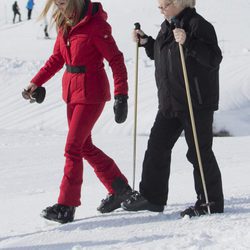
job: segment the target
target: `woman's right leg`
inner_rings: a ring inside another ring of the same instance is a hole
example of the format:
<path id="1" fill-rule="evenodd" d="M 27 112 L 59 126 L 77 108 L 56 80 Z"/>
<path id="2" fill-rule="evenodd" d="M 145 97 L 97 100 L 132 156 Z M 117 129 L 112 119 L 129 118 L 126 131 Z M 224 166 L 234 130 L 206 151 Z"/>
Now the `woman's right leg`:
<path id="1" fill-rule="evenodd" d="M 65 163 L 64 172 L 60 187 L 60 193 L 58 199 L 58 203 L 51 207 L 48 207 L 41 213 L 44 218 L 62 223 L 73 221 L 75 212 L 75 208 L 81 204 L 80 199 L 81 195 L 81 191 L 83 172 L 83 167 L 81 151 L 84 144 L 90 133 L 94 125 L 101 113 L 104 106 L 104 102 L 99 104 L 92 104 L 87 105 L 81 104 L 67 104 L 67 115 L 69 128 L 65 150 L 65 155 L 66 159 Z"/>

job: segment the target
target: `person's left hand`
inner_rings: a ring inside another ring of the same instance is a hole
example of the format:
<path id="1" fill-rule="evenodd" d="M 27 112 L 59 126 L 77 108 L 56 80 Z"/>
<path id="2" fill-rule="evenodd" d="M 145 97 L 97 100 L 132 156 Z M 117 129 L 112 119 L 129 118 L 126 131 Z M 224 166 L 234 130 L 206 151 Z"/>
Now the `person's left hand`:
<path id="1" fill-rule="evenodd" d="M 31 82 L 29 84 L 25 89 L 28 93 L 29 91 L 29 94 L 31 94 L 36 90 L 38 86 L 35 84 Z"/>
<path id="2" fill-rule="evenodd" d="M 115 96 L 115 100 L 113 108 L 115 116 L 115 121 L 118 123 L 122 123 L 126 120 L 128 111 L 128 106 L 127 101 L 128 97 L 129 96 L 120 94 Z"/>
<path id="3" fill-rule="evenodd" d="M 179 28 L 175 28 L 173 31 L 173 32 L 176 42 L 181 44 L 182 45 L 185 43 L 186 39 L 186 33 L 184 29 Z"/>
<path id="4" fill-rule="evenodd" d="M 46 89 L 43 87 L 39 87 L 33 83 L 29 83 L 29 84 L 22 92 L 22 94 L 23 98 L 30 101 L 30 103 L 35 103 L 33 102 L 42 103 L 44 101 L 46 94 Z"/>

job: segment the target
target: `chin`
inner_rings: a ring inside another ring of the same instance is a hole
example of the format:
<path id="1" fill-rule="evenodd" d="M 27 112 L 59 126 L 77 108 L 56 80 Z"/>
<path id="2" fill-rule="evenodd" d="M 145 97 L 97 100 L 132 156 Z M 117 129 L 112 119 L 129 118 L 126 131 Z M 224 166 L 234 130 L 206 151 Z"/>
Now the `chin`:
<path id="1" fill-rule="evenodd" d="M 170 22 L 171 20 L 171 18 L 167 17 L 165 17 L 166 20 Z"/>

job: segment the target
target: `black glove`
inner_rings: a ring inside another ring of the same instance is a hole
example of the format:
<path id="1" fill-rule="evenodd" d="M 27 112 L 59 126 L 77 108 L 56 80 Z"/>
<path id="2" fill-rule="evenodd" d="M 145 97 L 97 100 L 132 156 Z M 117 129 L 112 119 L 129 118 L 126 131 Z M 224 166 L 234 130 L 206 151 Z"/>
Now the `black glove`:
<path id="1" fill-rule="evenodd" d="M 147 45 L 148 40 L 148 36 L 141 30 L 141 26 L 140 23 L 135 23 L 135 28 L 133 34 L 133 40 L 138 43 L 138 46 L 141 47 L 145 47 L 146 43 Z"/>
<path id="2" fill-rule="evenodd" d="M 35 103 L 33 102 L 42 103 L 44 101 L 46 94 L 46 89 L 43 87 L 37 87 L 31 94 L 28 90 L 24 89 L 22 93 L 23 98 L 27 100 L 30 100 L 30 103 Z"/>
<path id="3" fill-rule="evenodd" d="M 113 108 L 114 110 L 115 117 L 115 121 L 118 123 L 122 123 L 126 120 L 128 111 L 128 106 L 127 101 L 128 97 L 129 96 L 120 94 L 120 95 L 115 96 L 115 100 Z"/>

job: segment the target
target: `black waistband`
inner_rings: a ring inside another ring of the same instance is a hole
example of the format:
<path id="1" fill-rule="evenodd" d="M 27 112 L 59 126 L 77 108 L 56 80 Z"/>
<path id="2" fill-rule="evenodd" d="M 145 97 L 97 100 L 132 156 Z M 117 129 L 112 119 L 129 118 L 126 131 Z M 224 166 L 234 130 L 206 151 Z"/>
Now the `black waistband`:
<path id="1" fill-rule="evenodd" d="M 75 74 L 80 73 L 85 73 L 86 71 L 86 67 L 84 66 L 76 66 L 66 65 L 66 71 L 70 73 L 77 73 Z"/>

